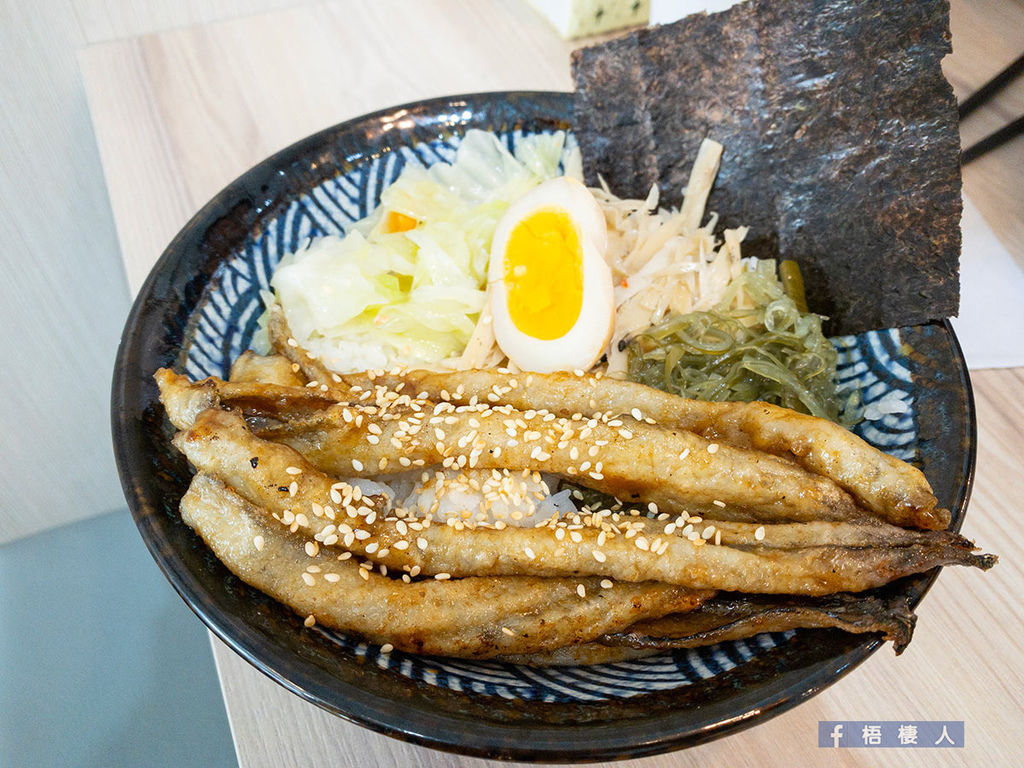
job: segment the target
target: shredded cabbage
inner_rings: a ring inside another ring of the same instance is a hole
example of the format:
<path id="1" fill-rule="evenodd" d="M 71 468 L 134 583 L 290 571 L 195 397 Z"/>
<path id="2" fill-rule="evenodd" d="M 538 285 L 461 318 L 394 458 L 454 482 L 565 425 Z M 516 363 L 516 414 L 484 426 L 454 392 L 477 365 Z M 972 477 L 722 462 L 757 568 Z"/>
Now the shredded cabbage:
<path id="1" fill-rule="evenodd" d="M 579 166 L 578 151 L 566 151 L 564 132 L 524 137 L 518 142 L 514 156 L 493 134 L 473 129 L 464 136 L 452 164 L 437 164 L 429 168 L 409 165 L 382 194 L 380 206 L 366 218 L 353 224 L 345 235 L 313 239 L 304 249 L 283 258 L 270 281 L 276 295 L 263 298 L 280 302 L 293 336 L 328 365 L 341 373 L 393 365 L 432 365 L 460 354 L 469 340 L 485 302 L 486 279 L 490 245 L 497 223 L 509 204 L 543 181 Z M 413 226 L 405 231 L 395 231 L 388 218 L 394 213 Z M 265 335 L 255 345 L 266 347 Z"/>
<path id="2" fill-rule="evenodd" d="M 855 394 L 846 397 L 837 390 L 836 375 L 837 352 L 821 331 L 821 316 L 799 311 L 795 297 L 786 294 L 771 260 L 753 261 L 729 285 L 718 304 L 709 310 L 671 316 L 628 341 L 629 378 L 688 398 L 712 401 L 766 401 L 851 426 L 860 418 Z"/>

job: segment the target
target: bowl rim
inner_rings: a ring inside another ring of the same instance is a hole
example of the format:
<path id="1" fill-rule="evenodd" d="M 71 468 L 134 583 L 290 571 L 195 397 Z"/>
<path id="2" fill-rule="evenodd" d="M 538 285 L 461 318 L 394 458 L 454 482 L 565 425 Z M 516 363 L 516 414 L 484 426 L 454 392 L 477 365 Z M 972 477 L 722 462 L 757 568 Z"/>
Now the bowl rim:
<path id="1" fill-rule="evenodd" d="M 118 474 L 134 521 L 152 557 L 177 593 L 213 634 L 260 672 L 306 701 L 344 719 L 410 743 L 471 756 L 527 761 L 584 762 L 642 757 L 704 743 L 781 714 L 820 692 L 859 665 L 884 643 L 872 635 L 844 653 L 815 663 L 809 675 L 804 669 L 784 673 L 761 688 L 744 703 L 744 714 L 679 731 L 678 713 L 670 712 L 651 716 L 626 729 L 606 723 L 589 723 L 555 726 L 482 723 L 472 718 L 434 711 L 418 711 L 398 717 L 390 700 L 336 678 L 327 686 L 310 675 L 288 675 L 281 673 L 257 642 L 260 636 L 239 619 L 221 614 L 207 602 L 205 591 L 175 554 L 161 551 L 142 486 L 135 480 L 140 471 L 137 434 L 138 423 L 125 420 L 124 405 L 142 391 L 133 364 L 139 356 L 140 332 L 157 280 L 172 268 L 173 262 L 190 238 L 225 213 L 234 198 L 252 193 L 254 179 L 288 165 L 287 159 L 323 144 L 328 137 L 389 117 L 402 110 L 432 112 L 455 103 L 479 105 L 513 98 L 567 101 L 571 109 L 572 93 L 556 91 L 496 91 L 441 96 L 388 107 L 324 128 L 270 155 L 238 176 L 196 212 L 175 236 L 157 260 L 135 298 L 124 327 L 115 362 L 111 391 L 111 428 Z M 954 531 L 960 528 L 973 487 L 976 459 L 977 425 L 974 399 L 965 359 L 949 320 L 931 323 L 949 338 L 956 369 L 957 384 L 964 397 L 966 444 L 961 466 L 964 480 L 951 504 Z M 911 603 L 915 606 L 932 586 L 941 568 L 925 574 Z M 339 691 L 347 706 L 344 710 L 328 699 L 328 691 Z M 528 734 L 528 745 L 518 740 Z"/>

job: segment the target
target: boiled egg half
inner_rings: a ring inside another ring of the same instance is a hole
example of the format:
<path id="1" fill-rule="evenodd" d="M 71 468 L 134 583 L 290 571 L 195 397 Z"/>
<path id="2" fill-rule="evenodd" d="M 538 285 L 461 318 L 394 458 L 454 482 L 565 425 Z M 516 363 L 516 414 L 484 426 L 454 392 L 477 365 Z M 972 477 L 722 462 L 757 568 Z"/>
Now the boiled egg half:
<path id="1" fill-rule="evenodd" d="M 583 184 L 569 177 L 559 177 L 543 183 L 512 204 L 498 223 L 492 243 L 488 278 L 494 335 L 499 348 L 520 369 L 545 373 L 560 370 L 588 369 L 603 355 L 614 325 L 614 304 L 611 271 L 605 260 L 607 230 L 604 215 L 596 200 Z"/>

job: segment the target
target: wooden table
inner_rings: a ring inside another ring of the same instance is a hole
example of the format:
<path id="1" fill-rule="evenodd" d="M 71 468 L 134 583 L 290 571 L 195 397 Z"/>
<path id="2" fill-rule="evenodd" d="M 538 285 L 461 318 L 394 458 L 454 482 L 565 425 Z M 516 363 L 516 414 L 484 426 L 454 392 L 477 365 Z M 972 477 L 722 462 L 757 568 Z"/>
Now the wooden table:
<path id="1" fill-rule="evenodd" d="M 329 3 L 104 44 L 84 50 L 80 58 L 130 285 L 136 291 L 161 250 L 190 215 L 230 180 L 270 153 L 318 129 L 380 107 L 436 95 L 497 89 L 571 89 L 567 54 L 574 46 L 561 40 L 526 6 L 515 0 L 434 0 L 414 3 L 380 0 L 373 3 Z M 1011 765 L 1020 760 L 1024 717 L 1024 622 L 1020 607 L 1023 549 L 1016 517 L 1024 486 L 1020 456 L 1024 453 L 1024 369 L 977 371 L 973 378 L 979 417 L 978 473 L 965 532 L 1002 556 L 1001 564 L 989 574 L 947 568 L 921 607 L 914 643 L 898 660 L 886 647 L 833 687 L 790 712 L 734 736 L 682 752 L 630 762 L 633 766 L 952 765 Z M 399 742 L 325 714 L 262 676 L 215 639 L 213 645 L 241 766 L 483 765 L 486 761 L 452 756 Z M 1011 0 L 954 1 L 954 55 L 946 60 L 948 75 L 961 95 L 990 77 L 1024 48 L 1024 8 Z M 901 720 L 966 720 L 965 750 L 819 750 L 815 742 L 818 720 Z M 1024 185 L 1024 162 L 1018 141 L 965 170 L 965 189 L 1019 261 L 1024 264 L 1024 212 L 1017 196 Z M 1024 89 L 1014 88 L 975 119 L 974 133 L 985 133 L 1024 103 Z"/>

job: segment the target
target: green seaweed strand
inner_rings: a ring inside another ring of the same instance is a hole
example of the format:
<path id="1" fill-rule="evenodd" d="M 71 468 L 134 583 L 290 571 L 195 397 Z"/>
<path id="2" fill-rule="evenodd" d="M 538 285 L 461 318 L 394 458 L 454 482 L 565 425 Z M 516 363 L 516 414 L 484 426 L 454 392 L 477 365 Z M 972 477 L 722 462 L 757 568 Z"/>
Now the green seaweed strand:
<path id="1" fill-rule="evenodd" d="M 858 418 L 855 395 L 847 397 L 836 391 L 836 351 L 822 332 L 822 317 L 799 309 L 804 297 L 796 264 L 787 264 L 785 285 L 776 274 L 775 261 L 761 260 L 730 283 L 720 303 L 711 310 L 671 316 L 628 342 L 629 378 L 687 398 L 714 401 L 766 401 L 851 426 Z M 745 296 L 754 307 L 740 305 L 740 296 Z"/>

